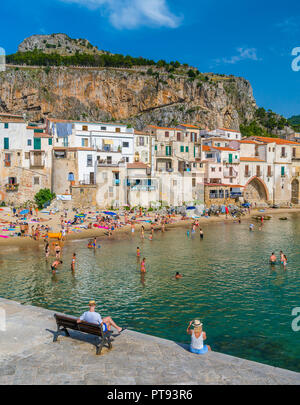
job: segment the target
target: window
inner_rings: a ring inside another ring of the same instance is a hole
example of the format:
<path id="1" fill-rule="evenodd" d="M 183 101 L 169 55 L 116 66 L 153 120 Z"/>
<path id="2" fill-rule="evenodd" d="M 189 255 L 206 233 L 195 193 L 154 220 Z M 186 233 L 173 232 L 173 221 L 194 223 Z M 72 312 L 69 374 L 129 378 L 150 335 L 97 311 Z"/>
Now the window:
<path id="1" fill-rule="evenodd" d="M 92 155 L 87 155 L 87 166 L 90 167 L 94 164 L 93 163 Z"/>
<path id="2" fill-rule="evenodd" d="M 126 157 L 125 159 L 128 164 L 129 161 L 129 157 Z"/>
<path id="3" fill-rule="evenodd" d="M 181 141 L 181 133 L 179 132 L 177 132 L 177 141 Z"/>
<path id="4" fill-rule="evenodd" d="M 180 146 L 180 152 L 184 152 L 184 146 Z"/>
<path id="5" fill-rule="evenodd" d="M 281 168 L 281 176 L 284 177 L 285 175 L 285 168 L 283 165 Z"/>
<path id="6" fill-rule="evenodd" d="M 221 166 L 220 168 L 219 166 L 219 172 L 223 171 L 222 170 Z"/>
<path id="7" fill-rule="evenodd" d="M 25 159 L 30 159 L 30 153 L 29 152 L 25 152 Z"/>
<path id="8" fill-rule="evenodd" d="M 267 172 L 267 176 L 270 177 L 271 177 L 271 166 L 268 166 Z"/>
<path id="9" fill-rule="evenodd" d="M 83 138 L 82 137 L 81 142 L 82 147 L 88 147 L 88 138 Z"/>
<path id="10" fill-rule="evenodd" d="M 107 164 L 112 164 L 112 157 L 111 156 L 107 156 Z"/>
<path id="11" fill-rule="evenodd" d="M 69 172 L 68 177 L 68 181 L 75 181 L 74 174 L 73 172 Z"/>
<path id="12" fill-rule="evenodd" d="M 8 150 L 9 148 L 9 138 L 4 138 L 4 149 Z"/>
<path id="13" fill-rule="evenodd" d="M 258 164 L 256 167 L 256 176 L 259 177 L 261 176 L 260 166 Z"/>
<path id="14" fill-rule="evenodd" d="M 215 172 L 215 168 L 213 166 L 211 169 L 211 172 Z"/>
<path id="15" fill-rule="evenodd" d="M 192 178 L 192 187 L 196 187 L 196 178 Z"/>
<path id="16" fill-rule="evenodd" d="M 157 146 L 156 144 L 154 149 L 155 149 L 156 152 L 157 150 Z"/>
<path id="17" fill-rule="evenodd" d="M 7 123 L 5 123 L 4 126 L 5 129 L 8 129 L 9 128 L 9 124 Z"/>
<path id="18" fill-rule="evenodd" d="M 169 137 L 169 132 L 167 130 L 165 133 L 165 137 Z"/>
<path id="19" fill-rule="evenodd" d="M 122 144 L 123 148 L 128 148 L 129 146 L 129 142 L 123 142 Z"/>
<path id="20" fill-rule="evenodd" d="M 193 163 L 193 168 L 196 168 L 197 166 L 197 164 L 195 163 Z"/>
<path id="21" fill-rule="evenodd" d="M 11 154 L 9 153 L 5 153 L 5 158 L 4 163 L 5 167 L 10 167 L 11 165 Z"/>
<path id="22" fill-rule="evenodd" d="M 220 199 L 224 199 L 224 191 L 225 190 L 221 189 L 219 191 L 219 197 Z"/>
<path id="23" fill-rule="evenodd" d="M 106 131 L 107 129 L 107 127 L 101 127 L 101 131 Z"/>
<path id="24" fill-rule="evenodd" d="M 121 128 L 117 128 L 116 127 L 115 132 L 120 133 L 121 132 Z"/>
<path id="25" fill-rule="evenodd" d="M 29 139 L 27 141 L 27 146 L 32 146 L 32 141 L 33 140 Z"/>
<path id="26" fill-rule="evenodd" d="M 245 177 L 248 177 L 249 175 L 249 165 L 245 165 Z"/>
<path id="27" fill-rule="evenodd" d="M 34 180 L 33 184 L 35 185 L 39 185 L 40 183 L 40 178 L 38 177 L 34 177 L 33 180 Z"/>
<path id="28" fill-rule="evenodd" d="M 82 131 L 88 131 L 88 126 L 84 125 L 83 127 L 82 125 Z"/>
<path id="29" fill-rule="evenodd" d="M 15 177 L 8 177 L 8 184 L 14 185 L 17 184 L 17 178 Z"/>
<path id="30" fill-rule="evenodd" d="M 189 151 L 189 147 L 185 147 L 187 148 L 185 149 L 188 154 Z"/>
<path id="31" fill-rule="evenodd" d="M 294 159 L 296 156 L 296 148 L 293 148 L 292 151 L 292 155 Z"/>
<path id="32" fill-rule="evenodd" d="M 49 138 L 48 141 L 48 145 L 52 145 L 52 138 Z"/>
<path id="33" fill-rule="evenodd" d="M 286 157 L 286 154 L 285 147 L 282 147 L 281 150 L 281 157 Z"/>
<path id="34" fill-rule="evenodd" d="M 139 140 L 139 146 L 144 146 L 145 142 L 144 141 L 144 137 L 140 137 L 138 138 Z"/>

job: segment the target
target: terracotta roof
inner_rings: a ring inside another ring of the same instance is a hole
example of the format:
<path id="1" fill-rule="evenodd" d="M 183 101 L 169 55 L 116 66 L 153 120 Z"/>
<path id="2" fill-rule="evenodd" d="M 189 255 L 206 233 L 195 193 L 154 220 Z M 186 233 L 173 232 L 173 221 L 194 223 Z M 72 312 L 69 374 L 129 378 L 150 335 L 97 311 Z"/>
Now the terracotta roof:
<path id="1" fill-rule="evenodd" d="M 0 116 L 4 116 L 18 118 L 16 117 L 23 119 L 23 116 L 21 115 L 12 114 L 8 113 L 4 113 L 0 112 Z"/>
<path id="2" fill-rule="evenodd" d="M 202 151 L 206 152 L 211 151 L 211 150 L 210 146 L 206 145 L 202 145 Z"/>
<path id="3" fill-rule="evenodd" d="M 255 157 L 240 157 L 240 161 L 247 161 L 252 162 L 250 161 L 257 162 L 265 162 L 265 161 Z"/>
<path id="4" fill-rule="evenodd" d="M 259 142 L 252 140 L 240 140 L 242 141 L 238 141 L 236 142 L 247 144 L 256 144 L 254 145 L 260 144 Z"/>
<path id="5" fill-rule="evenodd" d="M 161 127 L 153 125 L 149 125 L 150 128 L 158 129 L 167 130 L 175 131 L 179 129 L 166 127 Z"/>
<path id="6" fill-rule="evenodd" d="M 179 126 L 181 126 L 189 128 L 200 129 L 200 127 L 188 124 L 179 124 Z"/>
<path id="7" fill-rule="evenodd" d="M 252 137 L 250 138 L 255 139 L 264 143 L 275 143 L 279 145 L 289 144 L 298 145 L 299 145 L 299 143 L 279 138 L 265 137 L 260 137 L 256 136 L 258 137 Z"/>
<path id="8" fill-rule="evenodd" d="M 142 162 L 136 162 L 132 163 L 128 163 L 127 166 L 128 169 L 145 169 L 149 168 L 149 166 Z"/>
<path id="9" fill-rule="evenodd" d="M 222 151 L 227 151 L 238 152 L 237 150 L 227 147 L 219 147 L 213 146 L 213 149 L 216 149 Z"/>
<path id="10" fill-rule="evenodd" d="M 142 131 L 134 130 L 134 134 L 136 135 L 140 135 L 149 136 L 149 134 L 146 134 L 148 133 Z"/>
<path id="11" fill-rule="evenodd" d="M 240 131 L 230 129 L 222 128 L 218 128 L 219 130 L 228 131 L 226 132 L 231 132 L 240 133 Z"/>
<path id="12" fill-rule="evenodd" d="M 5 123 L 25 123 L 24 119 L 23 118 L 17 119 L 19 118 L 6 118 L 2 119 L 0 116 L 0 122 Z"/>

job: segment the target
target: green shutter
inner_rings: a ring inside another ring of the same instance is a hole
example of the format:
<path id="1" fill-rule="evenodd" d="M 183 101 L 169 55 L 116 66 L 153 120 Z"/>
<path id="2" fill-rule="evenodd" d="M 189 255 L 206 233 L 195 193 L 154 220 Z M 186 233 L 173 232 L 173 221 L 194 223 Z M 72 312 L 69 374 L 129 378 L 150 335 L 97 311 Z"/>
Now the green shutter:
<path id="1" fill-rule="evenodd" d="M 180 146 L 180 152 L 184 152 L 184 146 Z"/>
<path id="2" fill-rule="evenodd" d="M 196 149 L 194 145 L 194 157 L 196 157 Z"/>
<path id="3" fill-rule="evenodd" d="M 187 146 L 186 148 L 186 152 L 189 152 L 189 148 Z"/>
<path id="4" fill-rule="evenodd" d="M 34 138 L 34 150 L 41 150 L 41 138 Z"/>
<path id="5" fill-rule="evenodd" d="M 9 147 L 9 138 L 4 138 L 4 149 L 7 149 L 8 151 Z"/>
<path id="6" fill-rule="evenodd" d="M 281 167 L 281 176 L 284 176 L 285 174 L 285 167 Z"/>
<path id="7" fill-rule="evenodd" d="M 155 145 L 155 151 L 157 151 L 157 145 Z"/>
<path id="8" fill-rule="evenodd" d="M 8 129 L 9 128 L 9 124 L 7 123 L 5 123 L 4 126 L 5 129 Z"/>
<path id="9" fill-rule="evenodd" d="M 232 163 L 233 159 L 232 158 L 232 154 L 229 154 L 229 163 Z"/>
<path id="10" fill-rule="evenodd" d="M 52 138 L 49 138 L 48 141 L 48 145 L 52 145 Z"/>

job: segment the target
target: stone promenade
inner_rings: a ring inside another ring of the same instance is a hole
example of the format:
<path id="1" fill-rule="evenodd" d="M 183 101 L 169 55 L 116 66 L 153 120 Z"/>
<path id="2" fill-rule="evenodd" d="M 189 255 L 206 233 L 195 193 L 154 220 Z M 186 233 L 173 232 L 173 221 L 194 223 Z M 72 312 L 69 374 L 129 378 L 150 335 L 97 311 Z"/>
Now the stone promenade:
<path id="1" fill-rule="evenodd" d="M 0 298 L 0 311 L 4 309 L 6 313 L 6 331 L 0 331 L 0 384 L 111 384 L 115 385 L 150 384 L 180 384 L 184 385 L 209 384 L 300 384 L 300 373 L 293 372 L 213 352 L 203 356 L 199 356 L 189 353 L 185 347 L 174 342 L 127 330 L 114 337 L 113 350 L 103 349 L 101 356 L 96 356 L 95 347 L 92 343 L 94 339 L 77 332 L 69 332 L 76 340 L 61 336 L 56 343 L 52 342 L 53 336 L 56 326 L 53 316 L 54 312 L 36 307 L 21 305 L 15 302 Z"/>

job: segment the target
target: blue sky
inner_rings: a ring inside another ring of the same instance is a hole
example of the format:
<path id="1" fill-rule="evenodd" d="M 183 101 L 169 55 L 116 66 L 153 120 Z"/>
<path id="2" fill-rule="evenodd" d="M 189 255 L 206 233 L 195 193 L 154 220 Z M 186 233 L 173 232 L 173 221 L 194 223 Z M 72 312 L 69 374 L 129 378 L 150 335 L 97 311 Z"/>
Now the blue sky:
<path id="1" fill-rule="evenodd" d="M 87 38 L 93 44 L 104 50 L 154 59 L 176 60 L 197 67 L 200 71 L 232 74 L 245 77 L 251 82 L 258 105 L 282 114 L 287 117 L 300 113 L 300 70 L 296 72 L 292 70 L 291 65 L 293 60 L 292 51 L 295 47 L 300 47 L 300 0 L 288 0 L 284 2 L 264 0 L 239 1 L 235 0 L 48 0 L 12 0 L 8 2 L 1 1 L 0 45 L 9 53 L 15 52 L 19 43 L 25 38 L 33 34 L 47 34 L 63 32 L 74 38 Z"/>

